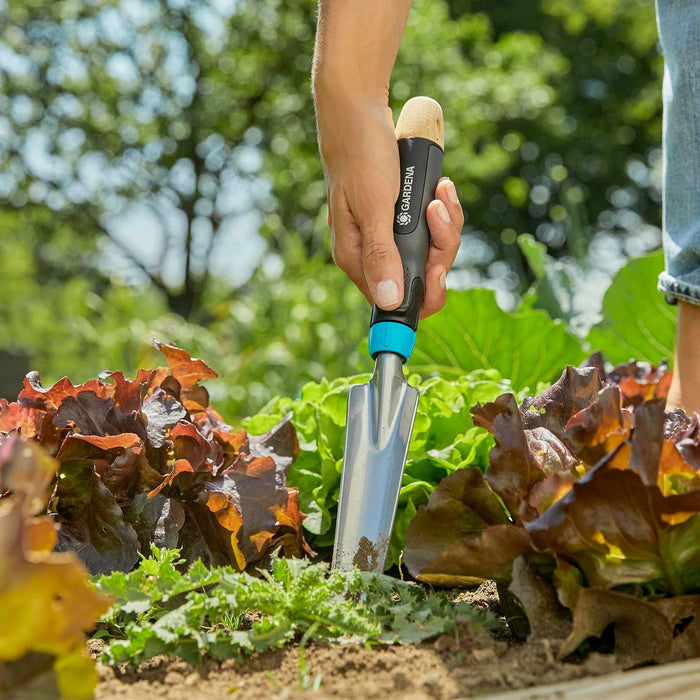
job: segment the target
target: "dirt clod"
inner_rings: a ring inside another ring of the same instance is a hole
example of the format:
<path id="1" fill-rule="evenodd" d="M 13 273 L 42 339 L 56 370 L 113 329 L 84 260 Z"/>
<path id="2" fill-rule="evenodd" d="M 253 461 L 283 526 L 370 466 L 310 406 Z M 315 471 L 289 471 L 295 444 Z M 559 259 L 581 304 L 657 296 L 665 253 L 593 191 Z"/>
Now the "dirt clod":
<path id="1" fill-rule="evenodd" d="M 360 569 L 366 571 L 371 571 L 376 569 L 379 556 L 379 552 L 382 548 L 382 544 L 378 543 L 376 546 L 366 537 L 362 537 L 359 543 L 358 550 L 355 555 L 353 561 L 354 565 Z"/>

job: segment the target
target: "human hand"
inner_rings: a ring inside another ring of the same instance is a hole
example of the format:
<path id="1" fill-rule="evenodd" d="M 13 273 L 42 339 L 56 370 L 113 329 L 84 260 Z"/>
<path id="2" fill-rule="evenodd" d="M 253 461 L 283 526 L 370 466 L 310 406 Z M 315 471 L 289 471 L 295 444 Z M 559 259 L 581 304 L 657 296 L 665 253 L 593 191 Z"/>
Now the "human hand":
<path id="1" fill-rule="evenodd" d="M 393 229 L 394 207 L 400 189 L 399 155 L 391 112 L 384 100 L 368 97 L 335 99 L 316 95 L 319 142 L 326 180 L 329 208 L 328 222 L 331 231 L 333 256 L 336 263 L 358 287 L 368 301 L 388 310 L 399 307 L 404 297 L 403 268 L 399 252 L 394 242 Z M 459 247 L 464 215 L 453 183 L 447 178 L 442 178 L 437 185 L 435 199 L 429 205 L 426 213 L 431 239 L 426 266 L 426 290 L 421 312 L 421 319 L 430 315 L 444 307 L 446 290 L 445 277 L 452 265 Z"/>

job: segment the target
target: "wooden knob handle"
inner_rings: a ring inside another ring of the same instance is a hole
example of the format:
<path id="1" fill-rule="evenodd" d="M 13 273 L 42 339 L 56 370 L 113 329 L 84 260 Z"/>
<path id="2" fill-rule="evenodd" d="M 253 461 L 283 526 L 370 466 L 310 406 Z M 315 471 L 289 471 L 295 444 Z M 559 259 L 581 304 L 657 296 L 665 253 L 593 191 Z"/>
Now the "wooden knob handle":
<path id="1" fill-rule="evenodd" d="M 395 130 L 397 140 L 410 137 L 419 137 L 428 139 L 434 142 L 444 149 L 444 125 L 442 109 L 439 103 L 433 99 L 425 96 L 418 96 L 410 99 L 404 104 L 398 119 Z"/>

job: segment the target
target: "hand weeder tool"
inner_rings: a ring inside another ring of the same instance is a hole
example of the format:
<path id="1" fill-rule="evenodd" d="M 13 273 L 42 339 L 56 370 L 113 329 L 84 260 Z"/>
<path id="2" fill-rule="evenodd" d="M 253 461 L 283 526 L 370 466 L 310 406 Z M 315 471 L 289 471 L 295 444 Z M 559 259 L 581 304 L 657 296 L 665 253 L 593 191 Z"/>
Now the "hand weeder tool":
<path id="1" fill-rule="evenodd" d="M 374 306 L 370 323 L 369 351 L 375 362 L 374 372 L 368 384 L 352 386 L 348 396 L 346 435 L 334 551 L 333 568 L 348 569 L 355 565 L 364 570 L 382 572 L 385 564 L 410 439 L 420 392 L 406 382 L 402 367 L 412 353 L 425 287 L 425 268 L 430 238 L 426 217 L 427 206 L 433 200 L 442 165 L 444 140 L 442 111 L 438 102 L 426 97 L 414 97 L 404 105 L 396 125 L 401 174 L 401 190 L 395 206 L 394 239 L 401 255 L 404 269 L 404 300 L 396 310 L 386 311 Z"/>

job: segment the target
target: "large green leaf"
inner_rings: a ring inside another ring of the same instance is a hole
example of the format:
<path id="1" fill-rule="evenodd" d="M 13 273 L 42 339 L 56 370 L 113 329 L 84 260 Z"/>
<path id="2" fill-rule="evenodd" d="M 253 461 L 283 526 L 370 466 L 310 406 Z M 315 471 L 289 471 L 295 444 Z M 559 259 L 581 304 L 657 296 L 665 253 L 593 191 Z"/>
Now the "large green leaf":
<path id="1" fill-rule="evenodd" d="M 544 311 L 527 310 L 512 314 L 506 313 L 497 305 L 493 291 L 485 289 L 448 292 L 446 306 L 442 311 L 422 323 L 418 331 L 416 346 L 410 362 L 410 369 L 424 376 L 434 374 L 453 378 L 475 369 L 494 368 L 505 378 L 510 379 L 515 389 L 520 390 L 527 386 L 534 388 L 539 381 L 554 381 L 567 364 L 576 364 L 585 357 L 579 339 L 567 332 L 564 322 L 551 319 Z"/>
<path id="2" fill-rule="evenodd" d="M 653 254 L 630 260 L 617 274 L 605 295 L 603 303 L 603 320 L 590 330 L 587 340 L 593 350 L 602 349 L 607 360 L 617 363 L 633 359 L 657 364 L 663 358 L 673 359 L 674 348 L 676 311 L 674 307 L 668 305 L 656 287 L 656 280 L 664 265 L 663 252 Z"/>

